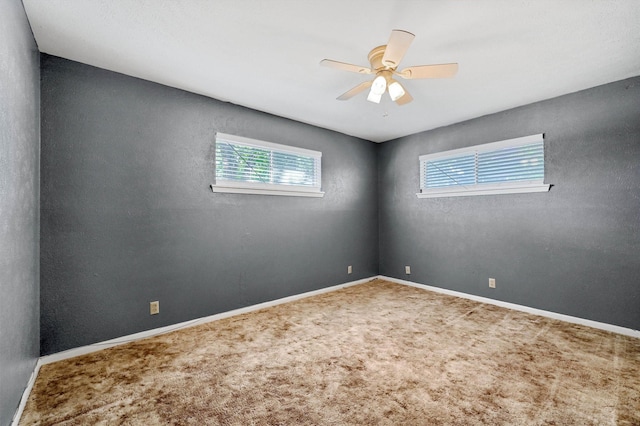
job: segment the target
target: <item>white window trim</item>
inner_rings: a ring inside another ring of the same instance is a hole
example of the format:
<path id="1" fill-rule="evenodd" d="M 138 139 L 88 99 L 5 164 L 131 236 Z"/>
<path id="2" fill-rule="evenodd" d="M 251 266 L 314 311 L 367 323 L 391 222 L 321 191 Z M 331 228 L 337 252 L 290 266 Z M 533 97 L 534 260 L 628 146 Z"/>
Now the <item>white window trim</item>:
<path id="1" fill-rule="evenodd" d="M 291 185 L 265 184 L 256 184 L 248 182 L 241 182 L 229 180 L 216 180 L 216 183 L 210 185 L 211 190 L 216 193 L 254 194 L 259 195 L 291 196 L 306 197 L 323 197 L 325 193 L 318 187 Z M 228 140 L 230 142 L 235 142 L 257 148 L 266 148 L 310 157 L 321 160 L 322 154 L 321 152 L 280 144 L 239 136 L 221 133 L 216 133 L 216 139 Z M 317 171 L 319 184 L 321 181 L 321 167 Z"/>
<path id="2" fill-rule="evenodd" d="M 552 185 L 537 181 L 524 181 L 490 184 L 484 184 L 462 187 L 448 187 L 436 188 L 424 190 L 416 194 L 418 198 L 432 198 L 486 195 L 506 194 L 515 193 L 547 192 Z M 490 151 L 508 147 L 515 147 L 544 141 L 544 134 L 537 134 L 523 137 L 516 138 L 464 148 L 423 155 L 419 156 L 419 164 L 421 166 L 423 161 L 452 156 Z M 420 185 L 424 182 L 423 169 L 420 166 Z"/>
<path id="3" fill-rule="evenodd" d="M 310 197 L 317 197 L 319 198 L 324 197 L 325 192 L 319 191 L 309 191 L 308 189 L 302 190 L 290 190 L 257 188 L 253 187 L 227 186 L 216 184 L 211 184 L 210 187 L 214 193 L 226 193 L 245 194 L 266 195 L 287 196 Z"/>
<path id="4" fill-rule="evenodd" d="M 551 185 L 547 184 L 533 183 L 527 183 L 525 180 L 516 184 L 490 184 L 482 185 L 482 188 L 476 188 L 472 189 L 462 188 L 436 189 L 428 191 L 430 192 L 418 193 L 416 194 L 418 198 L 428 198 L 451 197 L 468 196 L 505 194 L 516 193 L 543 192 L 548 192 Z"/>

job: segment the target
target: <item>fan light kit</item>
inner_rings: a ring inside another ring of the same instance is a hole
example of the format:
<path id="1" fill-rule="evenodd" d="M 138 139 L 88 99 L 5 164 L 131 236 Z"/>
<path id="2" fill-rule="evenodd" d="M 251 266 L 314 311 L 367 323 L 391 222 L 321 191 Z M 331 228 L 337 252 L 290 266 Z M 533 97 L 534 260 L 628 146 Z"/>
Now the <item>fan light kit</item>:
<path id="1" fill-rule="evenodd" d="M 371 67 L 369 68 L 328 59 L 321 60 L 320 65 L 347 71 L 364 74 L 372 74 L 376 76 L 373 80 L 366 81 L 351 89 L 338 97 L 337 100 L 347 100 L 365 90 L 370 88 L 367 100 L 376 103 L 380 103 L 383 94 L 388 91 L 390 98 L 400 106 L 410 102 L 414 99 L 399 82 L 392 77 L 397 76 L 405 79 L 445 78 L 452 77 L 458 72 L 458 63 L 412 66 L 397 72 L 397 67 L 404 56 L 415 36 L 409 32 L 401 30 L 393 30 L 387 44 L 376 47 L 370 51 L 368 57 Z"/>

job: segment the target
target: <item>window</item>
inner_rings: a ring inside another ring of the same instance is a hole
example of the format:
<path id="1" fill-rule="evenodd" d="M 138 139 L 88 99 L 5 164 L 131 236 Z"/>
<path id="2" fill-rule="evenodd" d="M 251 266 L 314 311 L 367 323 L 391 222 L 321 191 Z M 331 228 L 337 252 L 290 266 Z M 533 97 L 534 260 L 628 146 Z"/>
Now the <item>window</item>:
<path id="1" fill-rule="evenodd" d="M 321 190 L 321 156 L 320 152 L 236 136 L 218 133 L 216 137 L 215 148 L 215 169 L 216 183 L 210 186 L 214 192 L 222 192 L 279 195 L 321 197 L 325 194 Z"/>
<path id="2" fill-rule="evenodd" d="M 420 192 L 416 195 L 420 198 L 442 197 L 549 191 L 550 185 L 544 183 L 544 143 L 543 134 L 529 136 L 433 154 L 420 156 Z"/>

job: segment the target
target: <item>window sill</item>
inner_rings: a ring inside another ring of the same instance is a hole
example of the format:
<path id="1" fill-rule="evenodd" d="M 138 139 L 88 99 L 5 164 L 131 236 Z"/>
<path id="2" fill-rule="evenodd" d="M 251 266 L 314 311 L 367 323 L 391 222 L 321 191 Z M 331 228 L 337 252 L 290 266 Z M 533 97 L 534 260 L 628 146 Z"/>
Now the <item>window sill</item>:
<path id="1" fill-rule="evenodd" d="M 482 187 L 474 188 L 452 188 L 428 190 L 424 192 L 416 194 L 418 198 L 428 198 L 451 197 L 466 196 L 489 195 L 519 193 L 542 192 L 548 192 L 551 186 L 550 184 L 545 184 L 537 183 L 535 184 L 529 184 L 511 185 L 507 186 L 503 185 L 482 185 Z"/>
<path id="2" fill-rule="evenodd" d="M 210 185 L 211 189 L 214 193 L 224 193 L 247 194 L 261 195 L 284 196 L 309 197 L 314 197 L 319 198 L 324 197 L 325 192 L 319 191 L 315 192 L 307 191 L 283 190 L 248 188 L 244 188 L 215 185 Z"/>

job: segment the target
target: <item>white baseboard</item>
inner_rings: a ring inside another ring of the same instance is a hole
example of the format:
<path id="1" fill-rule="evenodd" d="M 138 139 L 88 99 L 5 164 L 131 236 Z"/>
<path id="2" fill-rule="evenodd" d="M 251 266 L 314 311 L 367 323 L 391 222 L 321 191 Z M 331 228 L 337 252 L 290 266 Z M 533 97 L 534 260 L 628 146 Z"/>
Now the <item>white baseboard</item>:
<path id="1" fill-rule="evenodd" d="M 426 290 L 485 303 L 532 314 L 599 329 L 616 333 L 636 338 L 640 338 L 640 330 L 636 330 L 614 325 L 562 314 L 507 302 L 445 289 L 417 283 L 405 280 L 379 275 L 378 278 L 389 281 Z"/>
<path id="2" fill-rule="evenodd" d="M 373 280 L 378 277 L 374 276 L 367 278 L 349 282 L 330 287 L 286 297 L 213 315 L 141 332 L 77 348 L 72 349 L 41 357 L 39 361 L 43 365 L 78 356 L 98 351 L 107 348 L 154 336 L 167 333 L 176 330 L 194 326 L 262 309 L 325 293 L 360 284 Z"/>
<path id="3" fill-rule="evenodd" d="M 205 317 L 133 334 L 81 347 L 68 350 L 45 356 L 39 358 L 25 390 L 22 396 L 18 409 L 15 414 L 11 426 L 18 426 L 21 417 L 41 366 L 47 364 L 94 352 L 111 347 L 177 330 L 226 318 L 298 300 L 321 294 L 364 283 L 371 281 L 378 277 L 375 276 L 366 278 L 308 292 L 229 311 Z"/>
<path id="4" fill-rule="evenodd" d="M 41 366 L 47 364 L 74 357 L 94 352 L 107 348 L 189 327 L 214 321 L 290 302 L 360 284 L 370 281 L 377 278 L 430 291 L 468 299 L 563 321 L 587 326 L 637 338 L 640 338 L 640 331 L 613 325 L 538 309 L 525 306 L 431 286 L 385 276 L 379 275 L 313 291 L 291 296 L 242 308 L 180 323 L 145 331 L 98 343 L 68 350 L 39 358 L 21 399 L 20 405 L 14 416 L 12 426 L 17 426 Z"/>
<path id="5" fill-rule="evenodd" d="M 14 415 L 11 426 L 18 426 L 20 420 L 28 399 L 32 389 L 35 383 L 41 364 L 40 359 L 38 359 L 25 389 L 23 393 L 17 410 Z"/>

